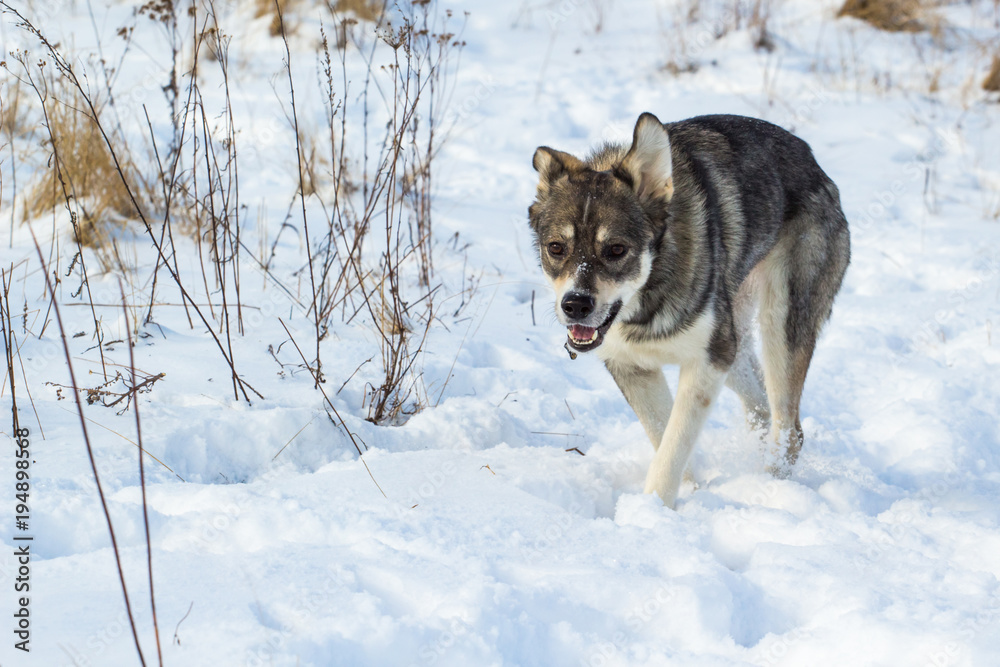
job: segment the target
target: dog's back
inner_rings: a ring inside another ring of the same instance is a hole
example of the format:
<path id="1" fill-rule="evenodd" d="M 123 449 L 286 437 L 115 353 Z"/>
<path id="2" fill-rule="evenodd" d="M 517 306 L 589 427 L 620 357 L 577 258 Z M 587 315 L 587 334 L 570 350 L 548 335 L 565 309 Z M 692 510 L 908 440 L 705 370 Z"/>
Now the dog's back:
<path id="1" fill-rule="evenodd" d="M 837 187 L 817 163 L 808 144 L 788 131 L 763 120 L 733 115 L 708 115 L 666 124 L 674 154 L 682 153 L 689 161 L 699 186 L 704 189 L 708 214 L 717 213 L 723 218 L 708 222 L 725 225 L 738 219 L 744 227 L 742 233 L 728 234 L 730 279 L 738 285 L 778 240 L 786 222 L 804 217 L 809 223 L 823 227 L 827 235 L 846 229 L 847 223 L 841 212 Z M 734 239 L 739 241 L 740 248 L 732 248 Z M 732 210 L 737 202 L 739 210 Z"/>

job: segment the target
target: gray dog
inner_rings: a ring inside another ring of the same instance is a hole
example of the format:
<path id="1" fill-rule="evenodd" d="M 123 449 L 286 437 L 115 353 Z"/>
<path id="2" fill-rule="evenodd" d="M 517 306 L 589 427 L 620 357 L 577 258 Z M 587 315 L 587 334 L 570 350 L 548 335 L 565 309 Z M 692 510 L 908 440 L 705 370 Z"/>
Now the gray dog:
<path id="1" fill-rule="evenodd" d="M 774 475 L 787 476 L 803 444 L 798 404 L 819 331 L 828 318 L 850 258 L 849 232 L 836 186 L 816 162 L 808 145 L 783 129 L 761 120 L 729 115 L 704 116 L 667 124 L 646 112 L 637 120 L 631 145 L 605 144 L 584 160 L 547 147 L 538 148 L 532 161 L 541 178 L 529 214 L 544 271 L 555 289 L 557 318 L 567 328 L 570 353 L 594 351 L 605 365 L 640 420 L 656 451 L 644 487 L 672 508 L 696 438 L 723 383 L 739 394 L 751 425 L 771 428 L 776 443 Z M 668 363 L 681 367 L 676 399 L 672 398 L 661 368 Z M 763 370 L 755 354 L 751 327 L 758 313 L 763 354 Z"/>

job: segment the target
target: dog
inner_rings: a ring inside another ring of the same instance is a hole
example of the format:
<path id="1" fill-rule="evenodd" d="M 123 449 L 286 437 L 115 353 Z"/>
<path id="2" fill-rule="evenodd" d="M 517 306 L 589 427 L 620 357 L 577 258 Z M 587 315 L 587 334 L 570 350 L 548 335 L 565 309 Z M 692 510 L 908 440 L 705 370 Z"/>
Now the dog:
<path id="1" fill-rule="evenodd" d="M 584 159 L 542 145 L 533 155 L 533 166 L 539 175 L 536 198 L 527 212 L 543 271 L 554 288 L 557 320 L 568 329 L 566 346 L 572 356 L 589 351 L 601 359 L 643 426 L 656 451 L 643 487 L 673 508 L 696 439 L 723 384 L 738 393 L 751 426 L 771 430 L 773 463 L 768 471 L 787 478 L 804 444 L 798 409 L 806 375 L 821 327 L 827 321 L 850 259 L 849 231 L 837 187 L 818 165 L 807 142 L 764 120 L 731 115 L 703 116 L 665 124 L 651 113 L 642 113 L 635 126 L 631 145 L 606 143 Z M 680 366 L 676 397 L 672 397 L 661 368 L 667 363 Z M 763 365 L 754 351 L 754 322 L 759 323 Z"/>

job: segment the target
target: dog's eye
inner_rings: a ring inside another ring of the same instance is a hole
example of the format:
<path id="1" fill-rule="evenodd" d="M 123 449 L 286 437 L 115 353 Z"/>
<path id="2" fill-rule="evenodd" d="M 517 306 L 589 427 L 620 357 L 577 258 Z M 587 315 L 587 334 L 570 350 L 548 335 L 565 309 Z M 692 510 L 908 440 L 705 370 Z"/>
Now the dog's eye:
<path id="1" fill-rule="evenodd" d="M 612 259 L 619 259 L 625 256 L 627 252 L 627 248 L 623 245 L 619 244 L 615 244 L 608 247 L 606 251 L 607 256 Z"/>
<path id="2" fill-rule="evenodd" d="M 564 254 L 565 250 L 563 244 L 556 242 L 552 242 L 547 245 L 548 252 L 554 256 L 560 256 Z"/>

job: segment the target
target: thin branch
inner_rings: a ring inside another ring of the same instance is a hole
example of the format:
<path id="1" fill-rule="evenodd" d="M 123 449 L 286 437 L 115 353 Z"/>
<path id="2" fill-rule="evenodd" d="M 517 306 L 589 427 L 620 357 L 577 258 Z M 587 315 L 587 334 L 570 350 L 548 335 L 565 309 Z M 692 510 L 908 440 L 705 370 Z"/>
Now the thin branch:
<path id="1" fill-rule="evenodd" d="M 312 297 L 310 308 L 313 314 L 316 342 L 316 387 L 319 388 L 319 383 L 322 376 L 322 364 L 320 354 L 321 328 L 321 320 L 317 301 L 319 296 L 314 273 L 314 262 L 311 245 L 305 201 L 305 193 L 302 158 L 301 137 L 297 116 L 290 50 L 279 0 L 273 0 L 279 22 L 280 32 L 285 49 L 285 61 L 290 89 L 291 108 L 295 141 L 298 172 L 299 197 L 301 206 Z"/>
<path id="2" fill-rule="evenodd" d="M 138 455 L 143 513 L 147 551 L 147 564 L 149 583 L 151 609 L 159 666 L 163 667 L 163 661 L 158 626 L 154 589 L 151 543 L 143 457 L 144 450 L 142 442 L 142 436 L 138 394 L 136 393 L 133 405 L 134 410 L 139 451 Z M 128 345 L 131 376 L 133 386 L 135 386 L 136 373 L 133 344 L 126 300 L 123 285 L 119 277 L 119 286 L 122 298 L 122 305 Z"/>
<path id="3" fill-rule="evenodd" d="M 106 499 L 102 487 L 87 428 L 76 380 L 67 338 L 51 279 L 39 244 L 33 230 L 29 228 L 49 293 L 52 297 L 52 302 L 60 335 L 77 409 L 84 441 L 101 504 L 108 528 L 127 613 L 132 634 L 141 665 L 145 667 L 146 663 L 140 644 L 128 594 L 116 538 Z"/>
<path id="4" fill-rule="evenodd" d="M 17 17 L 19 25 L 37 38 L 50 54 L 56 67 L 75 86 L 90 112 L 90 116 L 105 142 L 118 174 L 128 195 L 133 208 L 143 225 L 153 245 L 178 288 L 182 296 L 193 308 L 210 334 L 231 370 L 234 384 L 239 390 L 236 394 L 236 399 L 241 392 L 245 401 L 250 402 L 246 388 L 263 399 L 263 395 L 239 377 L 232 359 L 228 354 L 206 318 L 184 286 L 177 271 L 169 264 L 161 243 L 158 242 L 151 226 L 126 177 L 118 156 L 109 137 L 99 119 L 99 115 L 91 98 L 84 89 L 69 63 L 43 33 L 8 3 L 4 0 L 0 0 L 0 7 Z"/>
<path id="5" fill-rule="evenodd" d="M 321 392 L 327 404 L 354 445 L 359 455 L 361 461 L 372 480 L 382 495 L 387 498 L 386 494 L 376 480 L 363 457 L 363 454 L 355 436 L 350 429 L 327 395 L 320 383 L 318 373 L 310 367 L 301 349 L 288 328 L 283 321 L 279 317 L 279 322 L 285 330 L 301 358 L 305 366 L 313 376 L 317 387 Z"/>

